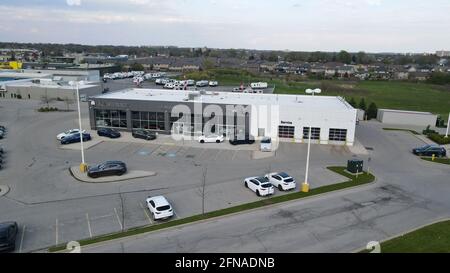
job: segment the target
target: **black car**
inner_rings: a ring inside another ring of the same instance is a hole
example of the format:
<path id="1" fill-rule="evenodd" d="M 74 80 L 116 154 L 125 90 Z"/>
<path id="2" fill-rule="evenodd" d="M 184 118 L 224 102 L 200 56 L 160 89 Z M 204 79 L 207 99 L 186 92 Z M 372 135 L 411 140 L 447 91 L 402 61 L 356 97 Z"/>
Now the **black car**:
<path id="1" fill-rule="evenodd" d="M 18 226 L 16 222 L 6 222 L 4 223 L 0 223 L 0 252 L 11 252 L 15 250 L 15 244 L 18 231 Z"/>
<path id="2" fill-rule="evenodd" d="M 96 178 L 106 176 L 120 176 L 126 173 L 127 172 L 127 168 L 125 163 L 120 161 L 108 161 L 99 165 L 90 167 L 88 169 L 87 175 L 92 178 Z"/>
<path id="3" fill-rule="evenodd" d="M 231 145 L 250 145 L 255 143 L 255 139 L 251 137 L 247 136 L 246 137 L 242 136 L 243 137 L 235 137 L 231 139 L 229 141 Z"/>
<path id="4" fill-rule="evenodd" d="M 445 157 L 446 155 L 446 149 L 442 147 L 434 145 L 426 145 L 421 147 L 413 149 L 413 154 L 420 156 L 431 156 L 435 155 L 437 157 Z"/>
<path id="5" fill-rule="evenodd" d="M 135 138 L 139 138 L 147 140 L 155 140 L 157 138 L 156 133 L 150 131 L 144 130 L 135 130 L 132 132 L 132 136 Z"/>
<path id="6" fill-rule="evenodd" d="M 64 145 L 72 143 L 77 143 L 81 141 L 80 134 L 77 133 L 66 137 L 61 140 L 61 144 Z M 92 139 L 90 134 L 86 133 L 83 133 L 83 141 L 89 141 Z"/>
<path id="7" fill-rule="evenodd" d="M 99 128 L 97 131 L 98 135 L 101 136 L 112 138 L 117 138 L 121 137 L 121 136 L 120 132 L 114 129 L 108 128 Z"/>
<path id="8" fill-rule="evenodd" d="M 0 139 L 3 139 L 4 137 L 4 133 L 5 135 L 4 131 L 0 130 Z"/>

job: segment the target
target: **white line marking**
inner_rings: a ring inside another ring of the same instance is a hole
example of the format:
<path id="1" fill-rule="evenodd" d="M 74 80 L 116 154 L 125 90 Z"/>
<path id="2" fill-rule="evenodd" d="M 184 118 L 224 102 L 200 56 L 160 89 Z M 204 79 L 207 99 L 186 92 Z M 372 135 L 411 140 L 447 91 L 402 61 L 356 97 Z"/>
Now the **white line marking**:
<path id="1" fill-rule="evenodd" d="M 55 236 L 55 241 L 57 246 L 58 244 L 59 239 L 58 236 L 59 238 L 58 234 L 59 236 L 58 232 L 59 222 L 58 224 L 58 220 L 56 217 Z"/>
<path id="2" fill-rule="evenodd" d="M 222 152 L 222 150 L 219 150 L 214 158 L 214 162 L 215 161 L 218 159 Z"/>
<path id="3" fill-rule="evenodd" d="M 22 230 L 21 241 L 20 239 L 19 253 L 22 253 L 22 250 L 24 238 L 26 227 L 26 225 L 24 225 Z"/>
<path id="4" fill-rule="evenodd" d="M 150 216 L 149 215 L 146 209 L 142 204 L 143 203 L 139 203 L 139 204 L 143 210 L 145 215 L 146 215 L 147 218 L 150 224 L 154 224 L 153 223 Z"/>
<path id="5" fill-rule="evenodd" d="M 205 150 L 207 149 L 203 148 L 201 153 L 200 153 L 199 157 L 203 157 L 201 156 L 207 151 Z"/>
<path id="6" fill-rule="evenodd" d="M 91 227 L 88 213 L 86 213 L 86 217 L 88 226 L 89 233 L 91 238 L 93 237 L 92 232 L 92 231 Z"/>
<path id="7" fill-rule="evenodd" d="M 232 160 L 234 160 L 236 156 L 238 151 L 236 150 L 235 150 L 232 157 Z"/>
<path id="8" fill-rule="evenodd" d="M 118 209 L 114 208 L 115 213 L 117 218 L 117 220 L 120 226 L 121 230 L 123 230 L 123 226 L 121 221 L 120 220 L 119 216 L 117 212 L 117 210 Z"/>

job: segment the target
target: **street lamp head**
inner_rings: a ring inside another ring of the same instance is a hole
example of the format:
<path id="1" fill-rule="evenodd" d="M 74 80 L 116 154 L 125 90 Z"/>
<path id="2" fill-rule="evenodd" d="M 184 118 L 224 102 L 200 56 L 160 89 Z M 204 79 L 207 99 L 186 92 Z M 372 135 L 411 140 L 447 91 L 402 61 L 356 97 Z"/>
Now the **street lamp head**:
<path id="1" fill-rule="evenodd" d="M 322 90 L 318 88 L 316 89 L 307 89 L 304 91 L 308 94 L 314 94 L 312 95 L 316 94 L 320 94 L 322 91 Z"/>
<path id="2" fill-rule="evenodd" d="M 311 89 L 306 89 L 306 91 L 304 91 L 308 94 L 312 94 L 314 91 Z"/>

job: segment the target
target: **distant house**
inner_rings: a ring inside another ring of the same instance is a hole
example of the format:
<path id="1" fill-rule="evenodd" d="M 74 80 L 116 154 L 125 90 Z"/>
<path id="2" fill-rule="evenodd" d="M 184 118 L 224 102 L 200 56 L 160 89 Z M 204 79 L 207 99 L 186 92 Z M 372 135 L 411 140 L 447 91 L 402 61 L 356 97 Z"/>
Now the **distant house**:
<path id="1" fill-rule="evenodd" d="M 430 73 L 428 72 L 413 72 L 412 74 L 411 72 L 409 78 L 413 80 L 421 81 L 425 81 L 430 77 Z"/>
<path id="2" fill-rule="evenodd" d="M 409 78 L 409 70 L 402 66 L 398 66 L 393 68 L 394 79 L 397 80 L 408 80 Z"/>

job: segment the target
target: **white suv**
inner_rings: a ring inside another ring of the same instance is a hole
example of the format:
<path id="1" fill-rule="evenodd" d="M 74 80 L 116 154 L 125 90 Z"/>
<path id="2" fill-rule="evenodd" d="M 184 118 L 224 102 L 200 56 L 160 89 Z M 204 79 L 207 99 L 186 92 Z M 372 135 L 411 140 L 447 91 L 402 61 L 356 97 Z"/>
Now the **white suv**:
<path id="1" fill-rule="evenodd" d="M 267 178 L 263 177 L 251 177 L 246 179 L 245 179 L 244 183 L 245 187 L 250 189 L 255 192 L 258 196 L 264 196 L 273 195 L 274 193 L 274 188 Z"/>
<path id="2" fill-rule="evenodd" d="M 223 136 L 215 135 L 211 135 L 205 136 L 203 135 L 199 137 L 198 140 L 201 143 L 219 143 L 224 142 L 224 138 Z"/>
<path id="3" fill-rule="evenodd" d="M 285 191 L 292 190 L 296 188 L 296 183 L 295 179 L 286 173 L 285 172 L 281 172 L 279 173 L 271 173 L 264 176 L 270 181 L 270 182 L 273 186 L 278 188 L 281 191 Z"/>
<path id="4" fill-rule="evenodd" d="M 164 196 L 158 196 L 154 197 L 150 197 L 145 200 L 154 220 L 165 219 L 172 217 L 174 214 L 173 208 Z"/>

